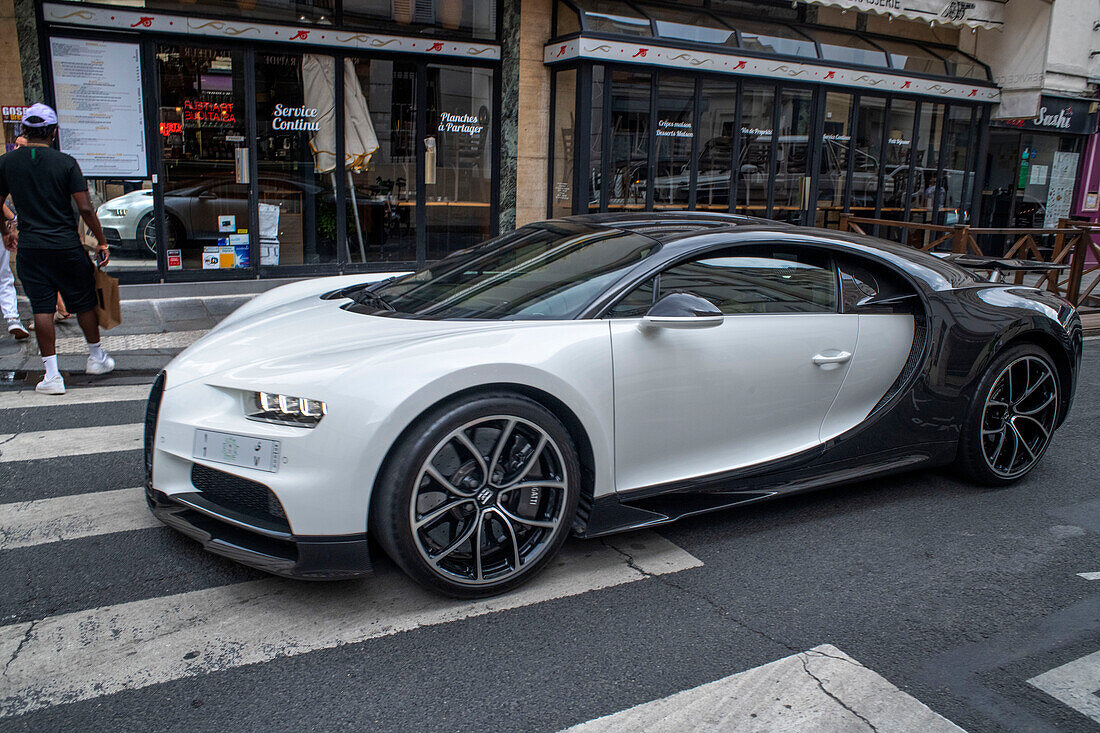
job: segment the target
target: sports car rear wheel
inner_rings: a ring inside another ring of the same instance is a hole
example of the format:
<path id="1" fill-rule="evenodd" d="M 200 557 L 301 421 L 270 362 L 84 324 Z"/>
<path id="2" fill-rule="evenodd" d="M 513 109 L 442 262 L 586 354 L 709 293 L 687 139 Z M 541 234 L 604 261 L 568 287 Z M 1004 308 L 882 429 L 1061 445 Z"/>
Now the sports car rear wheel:
<path id="1" fill-rule="evenodd" d="M 410 576 L 424 585 L 456 597 L 471 598 L 503 593 L 534 576 L 556 553 L 570 531 L 579 495 L 580 467 L 569 433 L 554 415 L 534 401 L 518 395 L 496 394 L 449 406 L 425 417 L 408 432 L 386 467 L 373 500 L 371 529 L 388 553 Z"/>
<path id="2" fill-rule="evenodd" d="M 1046 353 L 1032 345 L 1021 345 L 1010 349 L 994 361 L 980 384 L 960 442 L 959 467 L 971 478 L 984 484 L 1003 485 L 1019 479 L 1035 467 L 1047 449 L 1054 431 L 1059 409 L 1059 383 L 1057 371 Z"/>

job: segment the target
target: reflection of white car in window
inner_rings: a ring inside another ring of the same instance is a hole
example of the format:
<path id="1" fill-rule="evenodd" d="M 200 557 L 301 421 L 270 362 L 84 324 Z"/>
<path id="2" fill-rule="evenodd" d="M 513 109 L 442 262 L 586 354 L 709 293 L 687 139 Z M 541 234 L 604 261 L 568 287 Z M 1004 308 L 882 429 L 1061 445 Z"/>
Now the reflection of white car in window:
<path id="1" fill-rule="evenodd" d="M 218 218 L 231 215 L 239 226 L 245 227 L 250 218 L 249 184 L 236 183 L 233 179 L 220 178 L 165 192 L 165 205 L 167 216 L 169 249 L 177 247 L 184 241 L 214 243 L 221 235 Z M 110 200 L 99 207 L 97 213 L 109 244 L 116 249 L 133 250 L 154 258 L 158 249 L 153 192 L 144 189 L 131 192 Z M 276 201 L 292 196 L 301 199 L 312 196 L 322 204 L 335 209 L 330 189 L 286 178 L 268 176 L 258 179 L 260 194 Z M 373 205 L 364 203 L 361 208 Z"/>
<path id="2" fill-rule="evenodd" d="M 112 248 L 125 249 L 135 249 L 155 257 L 156 247 L 156 238 L 153 211 L 154 202 L 151 190 L 139 189 L 109 200 L 98 208 L 97 214 L 108 242 Z"/>

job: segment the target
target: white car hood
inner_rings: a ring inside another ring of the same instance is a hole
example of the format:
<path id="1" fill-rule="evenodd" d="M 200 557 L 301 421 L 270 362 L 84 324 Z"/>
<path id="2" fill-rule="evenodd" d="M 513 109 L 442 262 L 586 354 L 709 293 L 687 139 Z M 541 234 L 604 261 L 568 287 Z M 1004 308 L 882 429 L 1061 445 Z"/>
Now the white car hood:
<path id="1" fill-rule="evenodd" d="M 505 321 L 434 321 L 372 316 L 350 312 L 340 307 L 350 302 L 345 298 L 323 300 L 315 292 L 306 296 L 273 304 L 243 317 L 229 319 L 181 353 L 168 366 L 168 388 L 218 374 L 214 381 L 230 386 L 255 383 L 259 388 L 266 377 L 281 380 L 291 374 L 311 373 L 333 377 L 338 372 L 351 368 L 361 369 L 395 349 L 424 340 L 452 335 L 514 328 L 517 323 Z"/>
<path id="2" fill-rule="evenodd" d="M 100 208 L 126 208 L 130 206 L 146 204 L 152 205 L 153 201 L 151 190 L 138 189 L 109 200 L 100 206 Z"/>

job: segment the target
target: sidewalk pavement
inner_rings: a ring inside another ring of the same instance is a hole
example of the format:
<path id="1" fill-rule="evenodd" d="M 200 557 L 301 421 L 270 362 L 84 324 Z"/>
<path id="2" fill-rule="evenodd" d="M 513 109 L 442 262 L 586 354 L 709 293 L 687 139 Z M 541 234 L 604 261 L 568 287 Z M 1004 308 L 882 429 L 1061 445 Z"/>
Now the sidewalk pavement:
<path id="1" fill-rule="evenodd" d="M 154 372 L 160 370 L 177 354 L 200 337 L 230 313 L 262 291 L 290 282 L 286 280 L 251 280 L 247 281 L 121 286 L 121 324 L 113 329 L 101 331 L 101 344 L 116 359 L 116 372 Z M 0 331 L 0 381 L 23 380 L 14 373 L 44 371 L 33 332 L 28 339 L 18 342 L 5 331 Z M 57 347 L 59 367 L 67 378 L 72 374 L 83 374 L 88 349 L 79 326 L 74 317 L 57 324 Z M 24 322 L 29 324 L 30 305 L 20 294 L 19 309 Z"/>

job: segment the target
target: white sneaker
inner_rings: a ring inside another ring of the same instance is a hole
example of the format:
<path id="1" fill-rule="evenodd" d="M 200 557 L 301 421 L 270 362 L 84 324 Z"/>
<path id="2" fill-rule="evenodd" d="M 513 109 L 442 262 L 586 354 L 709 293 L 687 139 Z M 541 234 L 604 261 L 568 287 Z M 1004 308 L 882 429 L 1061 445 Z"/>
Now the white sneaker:
<path id="1" fill-rule="evenodd" d="M 29 337 L 29 333 L 18 318 L 7 319 L 8 332 L 13 335 L 16 340 L 23 340 Z"/>
<path id="2" fill-rule="evenodd" d="M 64 394 L 66 390 L 62 376 L 59 374 L 51 379 L 44 378 L 35 388 L 36 392 L 45 394 L 58 395 Z"/>
<path id="3" fill-rule="evenodd" d="M 90 354 L 87 360 L 85 372 L 90 375 L 101 375 L 111 372 L 115 367 L 115 363 L 114 359 L 104 352 L 104 358 L 101 360 L 95 360 Z"/>

